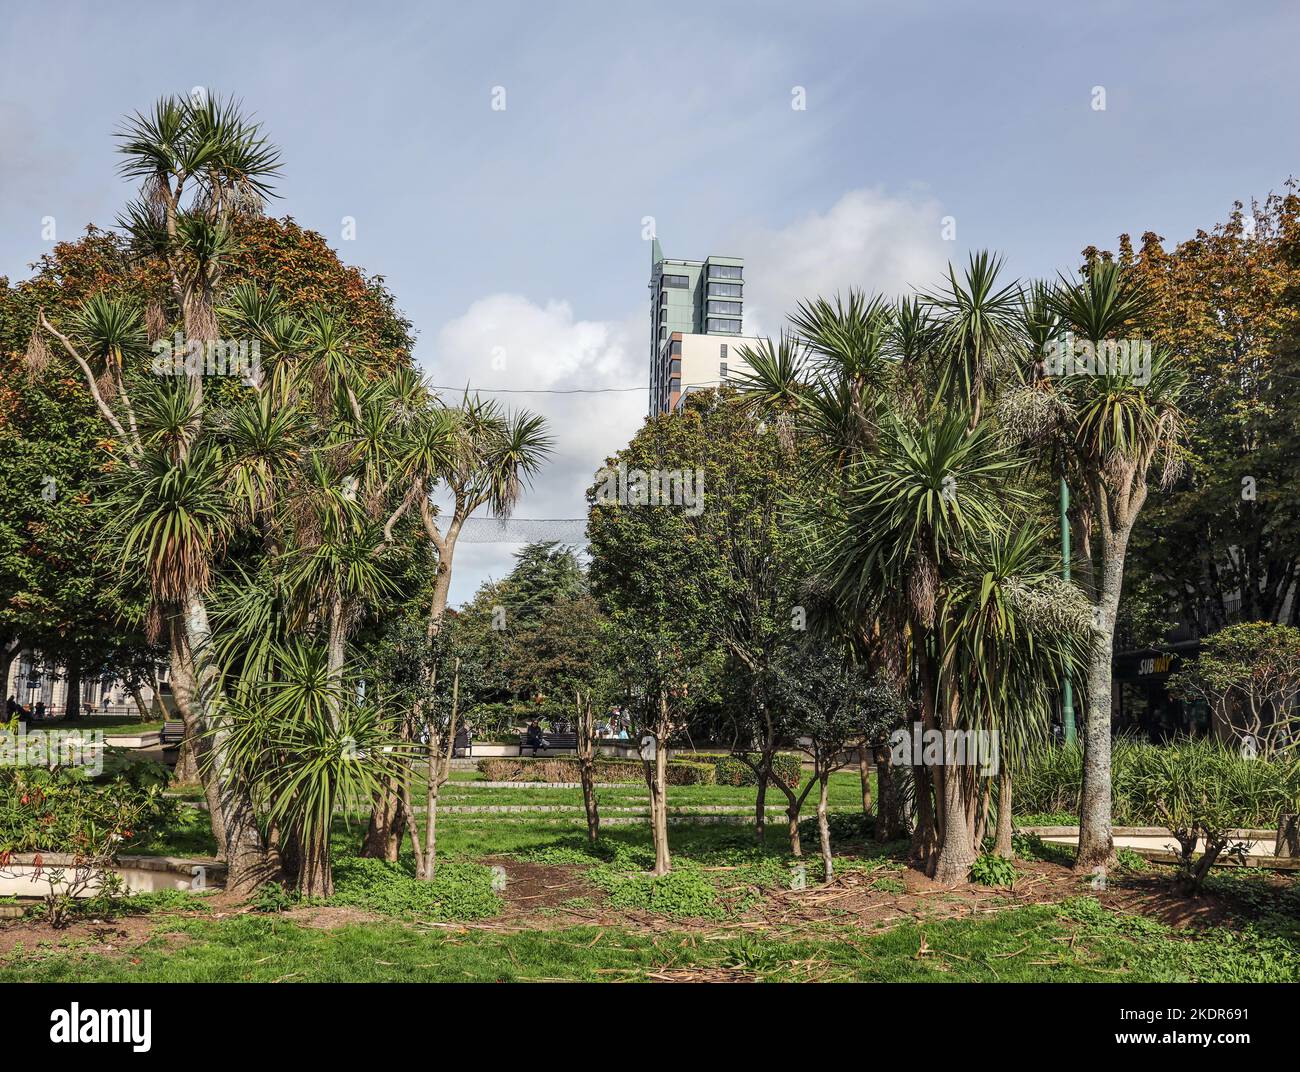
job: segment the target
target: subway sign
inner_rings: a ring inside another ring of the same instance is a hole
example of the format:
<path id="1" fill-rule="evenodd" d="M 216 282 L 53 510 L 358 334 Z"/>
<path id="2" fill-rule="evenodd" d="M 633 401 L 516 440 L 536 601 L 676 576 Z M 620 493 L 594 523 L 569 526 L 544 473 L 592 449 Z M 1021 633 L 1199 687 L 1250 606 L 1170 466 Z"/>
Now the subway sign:
<path id="1" fill-rule="evenodd" d="M 1138 668 L 1138 676 L 1146 676 L 1168 673 L 1172 668 L 1173 654 L 1161 654 L 1141 659 Z"/>

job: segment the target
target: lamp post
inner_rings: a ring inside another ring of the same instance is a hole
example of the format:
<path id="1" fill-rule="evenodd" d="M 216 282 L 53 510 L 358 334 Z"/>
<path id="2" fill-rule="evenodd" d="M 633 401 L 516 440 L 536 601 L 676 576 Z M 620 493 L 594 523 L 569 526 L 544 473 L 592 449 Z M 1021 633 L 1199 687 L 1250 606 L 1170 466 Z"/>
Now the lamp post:
<path id="1" fill-rule="evenodd" d="M 1070 579 L 1070 562 L 1071 554 L 1068 512 L 1070 500 L 1068 484 L 1062 477 L 1060 483 L 1060 514 L 1062 557 L 1062 577 L 1067 583 Z M 1068 674 L 1063 682 L 1062 695 L 1062 718 L 1064 738 L 1067 743 L 1073 743 L 1076 739 L 1076 730 L 1072 684 Z"/>

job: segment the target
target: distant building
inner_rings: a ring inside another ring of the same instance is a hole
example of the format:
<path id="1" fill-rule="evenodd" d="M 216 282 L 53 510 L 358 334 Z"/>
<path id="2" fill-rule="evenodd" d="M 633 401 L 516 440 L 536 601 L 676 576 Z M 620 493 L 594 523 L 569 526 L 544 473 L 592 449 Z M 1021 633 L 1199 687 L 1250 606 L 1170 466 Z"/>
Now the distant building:
<path id="1" fill-rule="evenodd" d="M 67 672 L 65 667 L 52 663 L 38 653 L 23 649 L 13 660 L 5 677 L 0 702 L 11 697 L 28 711 L 35 711 L 38 704 L 43 704 L 47 717 L 63 717 L 67 708 Z M 123 683 L 114 679 L 87 674 L 82 676 L 80 687 L 80 705 L 82 712 L 134 716 L 139 713 L 133 697 Z M 152 717 L 165 718 L 173 711 L 167 667 L 163 665 L 158 668 L 159 694 L 147 684 L 141 687 L 141 698 Z"/>
<path id="2" fill-rule="evenodd" d="M 657 237 L 652 245 L 652 271 L 650 280 L 651 320 L 649 414 L 673 411 L 689 391 L 717 386 L 751 367 L 737 354 L 738 347 L 758 345 L 756 339 L 743 336 L 743 258 L 711 256 L 701 261 L 666 259 Z"/>

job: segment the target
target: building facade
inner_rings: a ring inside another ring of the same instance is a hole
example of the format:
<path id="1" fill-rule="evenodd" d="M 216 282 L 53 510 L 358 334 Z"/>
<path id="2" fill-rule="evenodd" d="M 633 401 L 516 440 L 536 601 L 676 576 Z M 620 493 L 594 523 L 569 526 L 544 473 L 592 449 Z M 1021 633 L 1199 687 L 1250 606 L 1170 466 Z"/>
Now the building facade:
<path id="1" fill-rule="evenodd" d="M 701 261 L 666 259 L 657 237 L 652 244 L 652 270 L 649 286 L 651 323 L 649 409 L 651 415 L 673 411 L 688 392 L 717 386 L 750 368 L 737 352 L 739 347 L 757 345 L 757 340 L 743 336 L 744 259 L 716 255 Z"/>
<path id="2" fill-rule="evenodd" d="M 68 700 L 68 681 L 66 669 L 50 662 L 38 653 L 24 649 L 15 656 L 10 666 L 1 691 L 3 700 L 11 698 L 25 711 L 51 718 L 61 717 L 66 713 Z M 140 712 L 135 698 L 123 682 L 107 677 L 83 675 L 80 684 L 80 708 L 83 713 L 92 713 L 135 716 Z M 164 718 L 173 711 L 166 665 L 160 665 L 157 672 L 158 690 L 147 684 L 140 688 L 140 699 L 151 717 Z"/>

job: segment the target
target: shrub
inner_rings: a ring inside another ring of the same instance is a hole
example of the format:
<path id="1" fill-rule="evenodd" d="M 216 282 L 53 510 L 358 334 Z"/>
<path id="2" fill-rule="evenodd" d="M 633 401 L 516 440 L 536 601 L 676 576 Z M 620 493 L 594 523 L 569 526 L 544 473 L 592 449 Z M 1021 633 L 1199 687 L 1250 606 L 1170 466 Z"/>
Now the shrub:
<path id="1" fill-rule="evenodd" d="M 1237 754 L 1206 740 L 1185 740 L 1161 747 L 1125 738 L 1115 740 L 1112 757 L 1113 821 L 1120 826 L 1168 825 L 1156 806 L 1159 798 L 1146 791 L 1139 791 L 1139 771 L 1145 778 L 1162 757 L 1179 764 L 1197 763 L 1196 750 L 1209 749 L 1226 757 Z M 1033 812 L 1036 820 L 1044 817 L 1035 813 L 1055 813 L 1072 824 L 1078 820 L 1083 748 L 1077 744 L 1047 747 L 1030 756 L 1024 769 L 1015 776 L 1015 803 L 1020 822 Z M 1252 788 L 1248 799 L 1256 805 L 1238 810 L 1237 825 L 1248 827 L 1271 827 L 1277 824 L 1279 802 L 1276 793 L 1262 795 Z M 1281 760 L 1250 760 L 1237 756 L 1241 761 L 1262 764 L 1253 771 L 1280 793 L 1287 784 L 1294 804 L 1297 778 L 1295 763 Z"/>
<path id="2" fill-rule="evenodd" d="M 253 911 L 264 913 L 279 913 L 283 912 L 299 903 L 299 897 L 294 891 L 287 889 L 279 882 L 270 882 L 258 888 L 253 898 L 248 902 Z"/>
<path id="3" fill-rule="evenodd" d="M 1274 825 L 1292 800 L 1293 765 L 1247 757 L 1209 741 L 1184 741 L 1172 747 L 1143 749 L 1114 780 L 1135 807 L 1169 829 L 1180 845 L 1177 885 L 1187 893 L 1198 894 L 1212 864 L 1229 848 L 1235 828 Z M 1195 847 L 1202 838 L 1205 844 L 1200 859 L 1195 858 Z"/>
<path id="4" fill-rule="evenodd" d="M 681 865 L 661 877 L 639 872 L 627 873 L 612 866 L 592 868 L 588 873 L 593 882 L 608 892 L 611 907 L 647 911 L 662 915 L 683 918 L 718 918 L 726 914 L 717 890 L 704 874 L 693 868 Z"/>
<path id="5" fill-rule="evenodd" d="M 874 830 L 874 818 L 859 811 L 829 813 L 827 818 L 831 837 L 833 842 L 861 839 L 870 836 Z M 808 843 L 816 843 L 819 836 L 816 816 L 811 816 L 800 821 L 799 830 L 801 839 Z"/>
<path id="6" fill-rule="evenodd" d="M 695 758 L 701 761 L 708 760 L 713 762 L 717 771 L 716 784 L 734 786 L 749 786 L 757 784 L 757 775 L 750 766 L 734 755 L 715 755 L 700 753 Z M 797 786 L 802 778 L 802 761 L 800 755 L 780 751 L 773 756 L 773 773 L 788 785 Z M 748 753 L 750 758 L 757 761 L 757 753 Z"/>
<path id="7" fill-rule="evenodd" d="M 146 790 L 154 786 L 166 789 L 171 779 L 171 769 L 164 763 L 154 760 L 141 759 L 129 749 L 105 747 L 103 751 L 103 767 L 101 773 L 94 777 L 93 781 L 98 784 L 111 784 L 121 780 L 137 789 Z"/>
<path id="8" fill-rule="evenodd" d="M 580 780 L 577 758 L 561 757 L 534 758 L 530 757 L 484 758 L 478 762 L 478 769 L 488 781 L 575 783 Z M 594 771 L 596 782 L 605 785 L 644 782 L 644 765 L 640 760 L 605 757 L 594 760 Z M 716 770 L 714 764 L 682 760 L 670 760 L 667 765 L 667 781 L 669 785 L 715 784 Z"/>
<path id="9" fill-rule="evenodd" d="M 971 870 L 971 880 L 976 883 L 988 886 L 1011 886 L 1018 874 L 1013 862 L 996 855 L 985 853 L 976 859 Z"/>
<path id="10" fill-rule="evenodd" d="M 668 785 L 712 785 L 716 783 L 717 770 L 715 764 L 680 760 L 669 760 L 666 769 L 666 779 Z"/>
<path id="11" fill-rule="evenodd" d="M 0 852 L 62 852 L 96 856 L 110 849 L 115 853 L 144 842 L 174 819 L 178 804 L 163 795 L 158 785 L 140 789 L 124 776 L 105 784 L 96 784 L 85 768 L 0 767 Z"/>
<path id="12" fill-rule="evenodd" d="M 329 903 L 353 906 L 392 916 L 414 916 L 440 922 L 482 919 L 499 914 L 501 902 L 494 888 L 492 868 L 476 863 L 440 863 L 431 882 L 415 879 L 408 861 L 393 863 L 382 860 L 348 856 L 334 860 L 335 892 Z"/>

